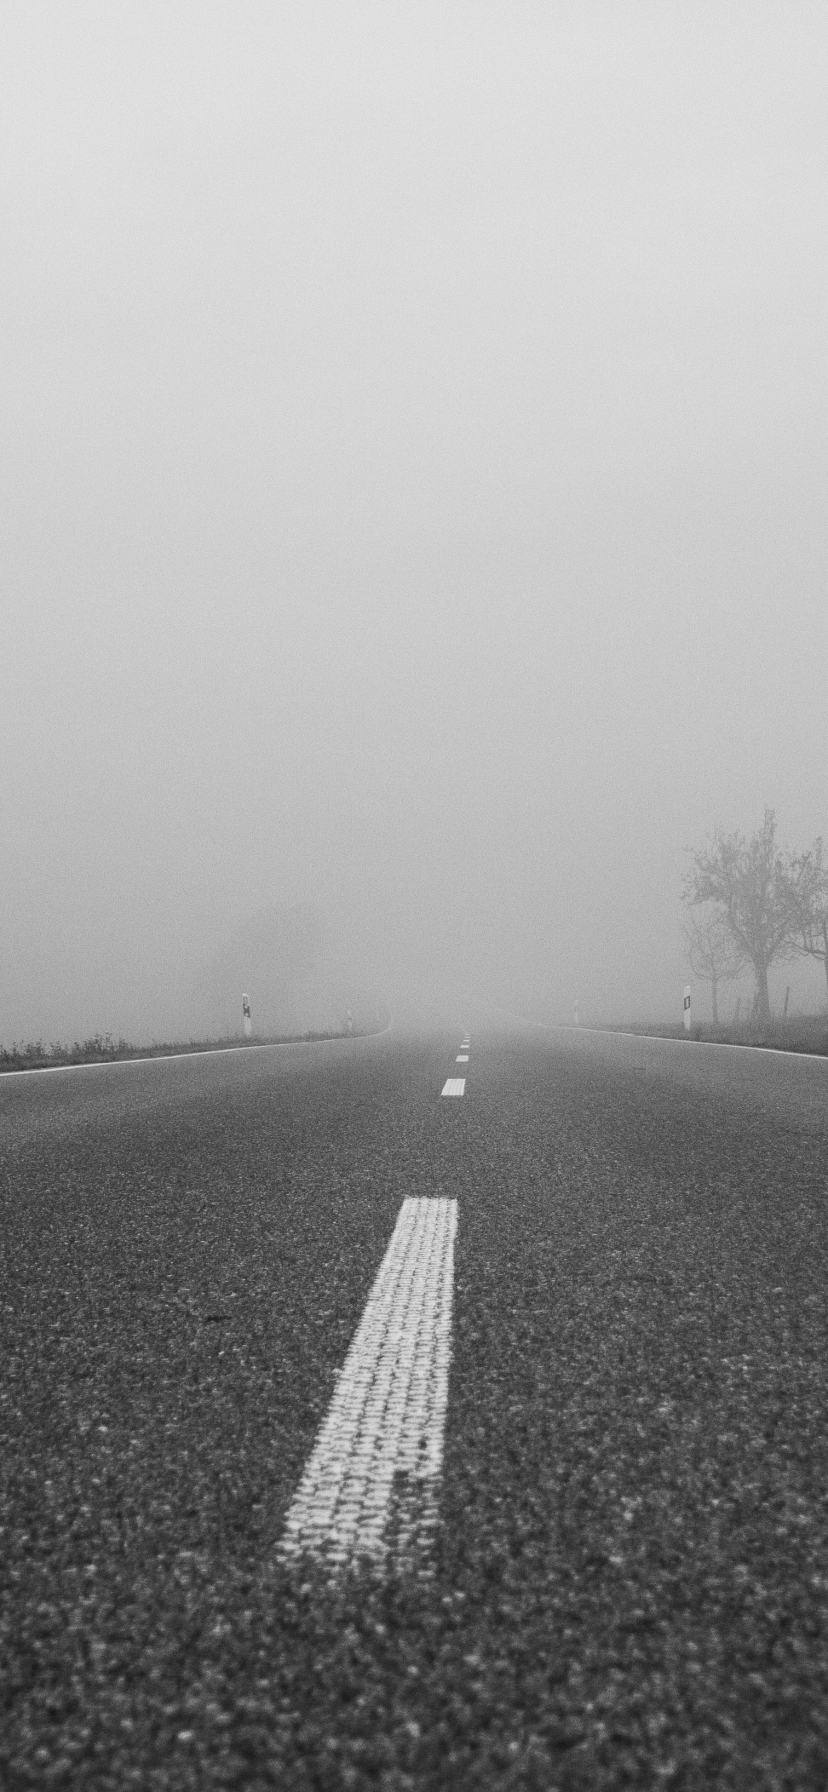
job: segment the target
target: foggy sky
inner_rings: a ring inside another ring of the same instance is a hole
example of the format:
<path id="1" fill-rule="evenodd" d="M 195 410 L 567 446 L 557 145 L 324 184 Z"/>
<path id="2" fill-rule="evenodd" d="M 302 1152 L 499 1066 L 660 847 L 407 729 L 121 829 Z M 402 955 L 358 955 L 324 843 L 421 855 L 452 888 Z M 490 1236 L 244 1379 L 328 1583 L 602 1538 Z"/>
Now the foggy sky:
<path id="1" fill-rule="evenodd" d="M 249 917 L 273 904 L 317 903 L 327 927 L 316 1005 L 378 988 L 398 1010 L 468 1019 L 492 1003 L 568 1020 L 577 996 L 584 1019 L 678 1014 L 685 976 L 679 894 L 688 852 L 716 825 L 752 829 L 775 806 L 783 843 L 803 846 L 828 827 L 826 528 L 827 15 L 823 4 L 423 4 L 8 3 L 0 30 L 3 623 L 0 665 L 2 990 L 18 983 L 17 1033 L 176 1032 L 178 991 Z M 820 966 L 779 973 L 819 998 Z"/>

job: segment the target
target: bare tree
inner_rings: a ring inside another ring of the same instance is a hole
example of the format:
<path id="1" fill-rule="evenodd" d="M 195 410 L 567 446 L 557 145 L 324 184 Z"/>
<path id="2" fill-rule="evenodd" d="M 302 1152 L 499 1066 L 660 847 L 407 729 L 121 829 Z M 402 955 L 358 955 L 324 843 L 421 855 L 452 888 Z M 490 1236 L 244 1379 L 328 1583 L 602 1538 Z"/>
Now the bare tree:
<path id="1" fill-rule="evenodd" d="M 684 932 L 691 969 L 695 976 L 711 984 L 713 1024 L 718 1027 L 718 989 L 721 982 L 730 981 L 738 975 L 745 963 L 745 952 L 736 942 L 726 917 L 715 910 L 705 915 L 690 915 L 685 925 Z"/>
<path id="2" fill-rule="evenodd" d="M 799 949 L 796 927 L 797 890 L 804 877 L 801 860 L 783 856 L 776 846 L 776 821 L 774 812 L 766 807 L 762 826 L 750 837 L 716 831 L 708 849 L 695 853 L 693 866 L 685 879 L 684 900 L 690 906 L 712 902 L 725 920 L 734 945 L 752 967 L 756 980 L 756 1016 L 762 1023 L 771 1020 L 767 973 L 773 961 L 790 956 Z"/>
<path id="3" fill-rule="evenodd" d="M 828 868 L 823 861 L 823 842 L 820 836 L 808 851 L 798 856 L 795 861 L 796 875 L 792 880 L 790 893 L 796 949 L 802 953 L 822 960 L 828 986 Z"/>

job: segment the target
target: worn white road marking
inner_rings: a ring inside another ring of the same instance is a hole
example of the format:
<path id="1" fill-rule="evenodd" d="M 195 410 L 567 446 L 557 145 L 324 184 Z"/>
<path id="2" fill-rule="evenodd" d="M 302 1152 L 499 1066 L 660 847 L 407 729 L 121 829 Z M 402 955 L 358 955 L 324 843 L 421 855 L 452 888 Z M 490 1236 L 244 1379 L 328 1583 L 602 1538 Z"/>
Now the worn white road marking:
<path id="1" fill-rule="evenodd" d="M 285 1561 L 316 1555 L 338 1573 L 363 1555 L 387 1566 L 427 1565 L 424 1554 L 436 1521 L 448 1389 L 453 1291 L 453 1254 L 458 1202 L 449 1198 L 407 1198 L 403 1203 L 394 1232 L 342 1370 L 334 1396 L 288 1514 L 278 1552 Z"/>
<path id="2" fill-rule="evenodd" d="M 466 1053 L 460 1053 L 456 1058 L 456 1063 L 469 1063 L 469 1055 Z"/>
<path id="3" fill-rule="evenodd" d="M 465 1091 L 465 1078 L 450 1078 L 447 1079 L 441 1092 L 442 1096 L 455 1097 L 463 1096 Z"/>

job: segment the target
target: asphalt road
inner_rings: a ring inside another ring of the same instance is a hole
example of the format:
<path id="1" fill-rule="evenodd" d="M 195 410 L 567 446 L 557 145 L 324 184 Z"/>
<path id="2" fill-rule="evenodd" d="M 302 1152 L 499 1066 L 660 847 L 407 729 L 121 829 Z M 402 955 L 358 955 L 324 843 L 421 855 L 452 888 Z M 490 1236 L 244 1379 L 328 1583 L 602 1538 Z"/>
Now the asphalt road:
<path id="1" fill-rule="evenodd" d="M 667 1057 L 539 1032 L 473 1036 L 463 1099 L 440 1097 L 459 1050 L 460 1030 L 441 1039 L 357 1041 L 5 1079 L 0 1084 L 2 1387 L 0 1394 L 0 1783 L 5 1788 L 413 1788 L 751 1788 L 828 1787 L 827 1070 L 790 1072 L 752 1053 L 713 1057 L 680 1042 Z M 458 1200 L 453 1336 L 440 1515 L 429 1573 L 357 1571 L 332 1584 L 321 1567 L 279 1558 L 283 1523 L 405 1198 L 438 1194 Z"/>

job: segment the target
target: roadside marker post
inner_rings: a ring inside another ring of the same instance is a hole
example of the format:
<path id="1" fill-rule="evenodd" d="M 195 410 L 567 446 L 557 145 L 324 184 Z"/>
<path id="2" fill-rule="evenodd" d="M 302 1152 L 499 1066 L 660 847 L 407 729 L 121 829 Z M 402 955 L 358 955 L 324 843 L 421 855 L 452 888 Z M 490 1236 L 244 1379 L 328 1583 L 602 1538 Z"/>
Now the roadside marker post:
<path id="1" fill-rule="evenodd" d="M 252 1038 L 252 1022 L 250 1002 L 249 997 L 246 993 L 242 995 L 244 1037 L 248 1038 Z"/>
<path id="2" fill-rule="evenodd" d="M 691 1031 L 691 985 L 687 984 L 684 988 L 683 1009 L 683 1023 L 685 1033 L 689 1034 Z"/>

